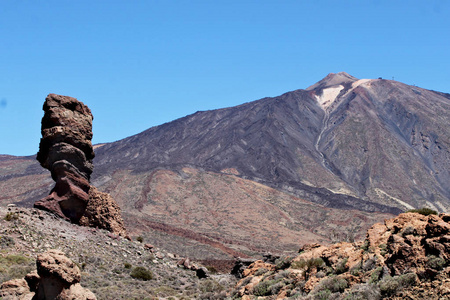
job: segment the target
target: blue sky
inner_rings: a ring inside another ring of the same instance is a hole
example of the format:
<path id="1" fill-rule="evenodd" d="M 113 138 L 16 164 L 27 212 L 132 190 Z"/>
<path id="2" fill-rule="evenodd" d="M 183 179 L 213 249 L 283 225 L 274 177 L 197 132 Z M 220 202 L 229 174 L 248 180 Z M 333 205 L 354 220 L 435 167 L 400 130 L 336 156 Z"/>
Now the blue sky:
<path id="1" fill-rule="evenodd" d="M 450 93 L 450 1 L 250 1 L 194 1 L 85 1 L 81 0 L 33 1 L 1 0 L 0 5 L 0 124 L 0 154 L 31 155 L 38 151 L 42 105 L 47 94 L 54 93 L 75 97 L 89 106 L 94 114 L 94 143 L 111 142 L 140 132 L 146 129 L 198 111 L 232 106 L 268 96 L 276 96 L 288 91 L 307 87 L 333 72 L 345 71 L 358 78 L 382 78 L 392 79 L 434 90 Z"/>

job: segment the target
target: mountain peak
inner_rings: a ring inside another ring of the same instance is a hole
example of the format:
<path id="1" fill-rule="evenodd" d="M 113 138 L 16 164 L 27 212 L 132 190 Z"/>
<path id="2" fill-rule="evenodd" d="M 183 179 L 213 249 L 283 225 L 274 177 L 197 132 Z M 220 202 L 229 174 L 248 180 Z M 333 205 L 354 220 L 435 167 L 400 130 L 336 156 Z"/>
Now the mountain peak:
<path id="1" fill-rule="evenodd" d="M 324 78 L 323 79 L 307 88 L 306 90 L 313 90 L 317 88 L 323 88 L 340 85 L 343 85 L 347 83 L 351 83 L 359 80 L 355 77 L 345 72 L 340 72 L 338 73 L 330 73 Z"/>

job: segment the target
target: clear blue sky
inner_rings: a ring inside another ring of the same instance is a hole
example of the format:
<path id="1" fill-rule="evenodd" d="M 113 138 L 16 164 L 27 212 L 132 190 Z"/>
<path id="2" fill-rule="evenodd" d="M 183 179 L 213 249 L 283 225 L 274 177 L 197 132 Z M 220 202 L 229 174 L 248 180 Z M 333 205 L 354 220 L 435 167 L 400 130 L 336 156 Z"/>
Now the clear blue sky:
<path id="1" fill-rule="evenodd" d="M 0 8 L 0 154 L 31 155 L 38 151 L 43 102 L 47 94 L 54 93 L 76 97 L 90 107 L 94 115 L 94 143 L 111 142 L 140 132 L 146 129 L 198 111 L 233 106 L 267 96 L 276 96 L 288 91 L 307 87 L 332 72 L 345 71 L 358 78 L 388 78 L 444 92 L 450 92 L 450 1 L 263 1 L 228 0 L 186 1 L 99 1 L 65 0 L 49 1 L 1 0 Z"/>

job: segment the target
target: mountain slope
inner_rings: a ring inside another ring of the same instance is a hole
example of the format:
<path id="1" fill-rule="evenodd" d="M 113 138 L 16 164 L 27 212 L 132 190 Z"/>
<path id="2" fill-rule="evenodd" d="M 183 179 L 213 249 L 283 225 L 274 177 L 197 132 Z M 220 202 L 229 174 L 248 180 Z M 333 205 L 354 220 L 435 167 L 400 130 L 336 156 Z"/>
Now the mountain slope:
<path id="1" fill-rule="evenodd" d="M 449 183 L 450 155 L 450 96 L 389 80 L 358 79 L 345 73 L 328 74 L 324 79 L 304 90 L 296 90 L 277 97 L 261 99 L 234 107 L 196 113 L 113 143 L 97 146 L 92 181 L 100 190 L 110 193 L 122 208 L 126 224 L 131 234 L 144 236 L 156 245 L 174 252 L 199 258 L 227 258 L 238 255 L 244 256 L 266 251 L 287 251 L 296 249 L 299 244 L 358 238 L 373 224 L 409 208 L 427 206 L 445 212 L 450 205 Z M 49 191 L 47 174 L 39 172 L 34 158 L 9 158 L 0 161 L 4 166 L 15 166 L 5 172 L 0 183 L 6 193 L 1 202 L 13 201 L 27 206 Z M 35 178 L 32 191 L 23 183 Z"/>
<path id="2" fill-rule="evenodd" d="M 450 204 L 449 175 L 449 118 L 450 104 L 449 99 L 437 93 L 387 80 L 359 80 L 345 73 L 329 74 L 321 81 L 305 90 L 298 90 L 273 98 L 266 98 L 235 107 L 197 113 L 148 130 L 134 136 L 103 146 L 97 150 L 95 179 L 100 182 L 102 175 L 109 174 L 115 170 L 128 169 L 139 172 L 160 168 L 178 170 L 182 167 L 189 166 L 215 172 L 231 169 L 240 177 L 251 179 L 331 207 L 356 209 L 370 211 L 399 212 L 394 208 L 403 209 L 427 205 L 439 210 L 446 210 Z"/>

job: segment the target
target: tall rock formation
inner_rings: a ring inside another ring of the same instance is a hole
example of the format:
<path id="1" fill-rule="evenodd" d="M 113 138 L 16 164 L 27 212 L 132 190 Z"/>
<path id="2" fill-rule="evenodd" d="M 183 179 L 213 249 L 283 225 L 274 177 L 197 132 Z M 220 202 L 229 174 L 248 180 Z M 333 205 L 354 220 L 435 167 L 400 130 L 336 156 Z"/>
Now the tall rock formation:
<path id="1" fill-rule="evenodd" d="M 75 98 L 52 94 L 48 94 L 43 109 L 45 113 L 42 120 L 41 139 L 37 159 L 43 167 L 49 170 L 56 183 L 49 196 L 35 203 L 35 207 L 53 212 L 60 216 L 77 224 L 85 211 L 89 198 L 89 181 L 93 168 L 92 160 L 95 155 L 91 144 L 93 116 L 89 108 Z"/>
<path id="2" fill-rule="evenodd" d="M 53 94 L 48 94 L 43 109 L 45 113 L 42 122 L 42 135 L 37 159 L 43 167 L 49 170 L 56 183 L 49 196 L 36 202 L 34 206 L 40 209 L 50 211 L 65 219 L 78 224 L 106 229 L 116 234 L 125 235 L 125 229 L 119 207 L 110 195 L 99 192 L 95 187 L 91 187 L 89 182 L 93 167 L 92 161 L 95 156 L 91 141 L 93 135 L 92 130 L 93 115 L 88 107 L 75 98 Z"/>

